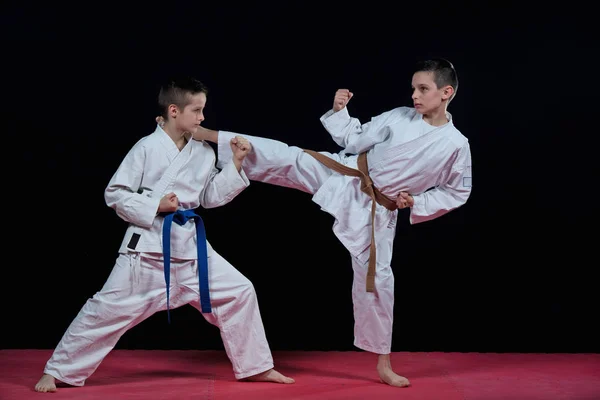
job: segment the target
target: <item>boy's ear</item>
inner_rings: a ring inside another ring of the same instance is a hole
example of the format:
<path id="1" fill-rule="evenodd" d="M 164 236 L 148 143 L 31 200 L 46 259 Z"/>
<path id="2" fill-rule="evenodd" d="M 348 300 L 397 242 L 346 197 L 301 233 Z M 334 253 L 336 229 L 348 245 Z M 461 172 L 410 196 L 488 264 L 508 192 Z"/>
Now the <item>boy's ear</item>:
<path id="1" fill-rule="evenodd" d="M 173 104 L 170 104 L 168 108 L 168 113 L 171 118 L 175 118 L 177 115 L 179 110 L 177 106 Z"/>
<path id="2" fill-rule="evenodd" d="M 442 99 L 447 100 L 454 94 L 454 89 L 453 87 L 448 85 L 449 86 L 444 87 L 442 93 Z"/>

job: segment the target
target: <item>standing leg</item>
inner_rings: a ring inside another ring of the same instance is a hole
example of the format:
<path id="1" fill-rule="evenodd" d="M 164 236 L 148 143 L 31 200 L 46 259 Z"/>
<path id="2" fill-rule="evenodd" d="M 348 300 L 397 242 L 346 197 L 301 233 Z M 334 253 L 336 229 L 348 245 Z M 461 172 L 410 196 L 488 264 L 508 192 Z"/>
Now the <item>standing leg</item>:
<path id="1" fill-rule="evenodd" d="M 377 370 L 381 380 L 391 386 L 405 387 L 411 385 L 407 379 L 394 373 L 392 369 L 390 357 L 392 338 L 394 298 L 394 276 L 391 267 L 393 244 L 395 233 L 395 226 L 376 231 L 377 261 L 375 283 L 375 291 L 370 293 L 365 291 L 368 262 L 362 262 L 352 256 L 352 262 L 354 274 L 352 293 L 355 323 L 355 346 L 363 350 L 378 354 Z"/>
<path id="2" fill-rule="evenodd" d="M 156 312 L 166 309 L 165 285 L 162 261 L 149 260 L 132 253 L 119 255 L 110 276 L 101 290 L 88 300 L 68 328 L 45 366 L 44 374 L 34 389 L 39 392 L 56 391 L 55 379 L 73 386 L 83 386 L 87 378 L 92 375 L 105 357 L 113 348 L 124 333 Z"/>
<path id="3" fill-rule="evenodd" d="M 241 380 L 269 381 L 279 383 L 294 383 L 293 379 L 284 376 L 273 369 L 274 365 L 272 355 L 267 340 L 259 309 L 256 293 L 252 283 L 214 250 L 209 250 L 209 279 L 212 314 L 202 314 L 208 322 L 219 328 L 226 352 L 232 364 L 236 379 Z M 200 310 L 197 262 L 192 262 L 187 266 L 188 270 L 181 282 L 182 300 Z"/>

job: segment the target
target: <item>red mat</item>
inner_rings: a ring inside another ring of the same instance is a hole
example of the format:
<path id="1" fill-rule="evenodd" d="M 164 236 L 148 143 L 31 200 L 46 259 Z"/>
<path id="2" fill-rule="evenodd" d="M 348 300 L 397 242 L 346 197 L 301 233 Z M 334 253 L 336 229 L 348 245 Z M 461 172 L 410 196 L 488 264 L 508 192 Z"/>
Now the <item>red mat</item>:
<path id="1" fill-rule="evenodd" d="M 0 355 L 0 400 L 42 399 L 141 399 L 180 400 L 187 399 L 206 400 L 237 399 L 252 400 L 261 399 L 276 400 L 281 399 L 328 400 L 377 399 L 428 400 L 600 400 L 600 354 L 497 354 L 475 353 L 392 353 L 392 360 L 395 370 L 410 379 L 412 386 L 408 388 L 395 388 L 379 383 L 375 369 L 376 357 L 366 352 L 273 352 L 277 369 L 296 380 L 296 384 L 288 385 L 265 383 L 237 382 L 233 377 L 230 363 L 223 352 L 211 351 L 171 351 L 113 350 L 83 387 L 59 387 L 57 393 L 36 393 L 33 389 L 52 350 L 1 350 Z"/>

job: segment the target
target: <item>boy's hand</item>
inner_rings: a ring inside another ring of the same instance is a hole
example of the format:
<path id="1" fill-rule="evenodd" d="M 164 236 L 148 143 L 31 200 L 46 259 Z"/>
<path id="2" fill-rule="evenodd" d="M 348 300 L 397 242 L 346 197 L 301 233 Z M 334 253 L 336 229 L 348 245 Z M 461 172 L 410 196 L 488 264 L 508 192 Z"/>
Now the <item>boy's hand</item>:
<path id="1" fill-rule="evenodd" d="M 252 147 L 250 143 L 246 138 L 240 136 L 236 136 L 231 139 L 230 145 L 232 150 L 234 159 L 242 161 L 250 151 Z"/>
<path id="2" fill-rule="evenodd" d="M 397 205 L 398 208 L 401 209 L 409 207 L 412 207 L 414 204 L 414 199 L 411 195 L 406 192 L 400 192 L 400 193 L 396 201 Z"/>
<path id="3" fill-rule="evenodd" d="M 157 123 L 161 128 L 164 127 L 165 123 L 164 118 L 162 116 L 158 116 L 157 118 L 156 116 L 156 121 Z"/>
<path id="4" fill-rule="evenodd" d="M 247 139 L 240 136 L 236 136 L 230 140 L 230 144 L 233 154 L 233 161 L 239 172 L 241 169 L 242 162 L 246 156 L 250 151 L 252 147 L 250 143 Z"/>
<path id="5" fill-rule="evenodd" d="M 353 96 L 353 93 L 351 92 L 347 89 L 338 89 L 334 97 L 333 108 L 334 112 L 340 111 L 340 110 L 344 108 Z"/>
<path id="6" fill-rule="evenodd" d="M 172 192 L 162 197 L 159 204 L 158 212 L 173 212 L 177 210 L 179 203 L 177 196 L 175 193 Z"/>

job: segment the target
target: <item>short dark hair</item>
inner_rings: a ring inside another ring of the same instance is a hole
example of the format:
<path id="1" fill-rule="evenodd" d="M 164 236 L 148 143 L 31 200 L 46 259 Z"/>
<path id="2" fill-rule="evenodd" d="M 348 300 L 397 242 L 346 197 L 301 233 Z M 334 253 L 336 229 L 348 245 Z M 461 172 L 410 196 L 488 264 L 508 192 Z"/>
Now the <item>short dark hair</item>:
<path id="1" fill-rule="evenodd" d="M 438 88 L 438 89 L 448 85 L 454 87 L 454 93 L 449 100 L 452 100 L 458 88 L 458 79 L 456 71 L 452 63 L 446 59 L 440 58 L 428 59 L 430 60 L 419 61 L 414 68 L 414 73 L 421 72 L 433 72 L 433 78 Z"/>
<path id="2" fill-rule="evenodd" d="M 200 81 L 192 77 L 185 76 L 170 79 L 161 86 L 158 97 L 159 115 L 166 119 L 168 115 L 168 107 L 172 104 L 183 110 L 190 102 L 190 97 L 199 93 L 203 93 L 208 94 L 208 88 Z"/>

